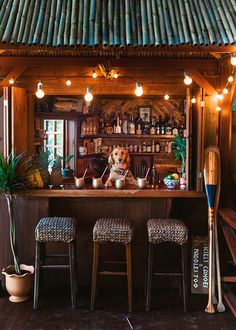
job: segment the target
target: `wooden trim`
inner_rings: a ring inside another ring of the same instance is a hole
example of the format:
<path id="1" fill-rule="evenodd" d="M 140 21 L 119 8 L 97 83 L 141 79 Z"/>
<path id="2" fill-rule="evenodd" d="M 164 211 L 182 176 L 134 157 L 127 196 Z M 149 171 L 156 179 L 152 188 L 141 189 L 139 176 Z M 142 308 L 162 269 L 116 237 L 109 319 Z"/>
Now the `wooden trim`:
<path id="1" fill-rule="evenodd" d="M 219 212 L 220 215 L 223 221 L 225 222 L 231 227 L 235 230 L 236 230 L 236 212 L 233 210 L 229 208 L 224 208 L 226 209 L 221 209 Z"/>
<path id="2" fill-rule="evenodd" d="M 214 86 L 212 86 L 206 78 L 199 72 L 195 70 L 189 69 L 188 72 L 189 74 L 196 83 L 201 87 L 203 87 L 208 95 L 217 94 L 217 92 Z"/>
<path id="3" fill-rule="evenodd" d="M 13 68 L 7 75 L 4 79 L 4 80 L 0 82 L 0 87 L 3 86 L 10 86 L 9 81 L 9 79 L 13 78 L 15 80 L 20 77 L 25 70 L 26 70 L 27 66 L 17 66 Z M 16 63 L 16 60 L 15 61 Z"/>

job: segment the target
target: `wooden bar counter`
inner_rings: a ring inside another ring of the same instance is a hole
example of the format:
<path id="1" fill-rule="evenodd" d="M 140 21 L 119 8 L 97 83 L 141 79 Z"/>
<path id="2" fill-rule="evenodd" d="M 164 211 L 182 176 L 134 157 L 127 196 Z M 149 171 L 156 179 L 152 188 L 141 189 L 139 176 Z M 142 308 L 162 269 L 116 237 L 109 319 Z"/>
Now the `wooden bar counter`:
<path id="1" fill-rule="evenodd" d="M 14 206 L 19 240 L 18 245 L 21 262 L 33 264 L 35 252 L 34 230 L 39 218 L 46 216 L 65 216 L 74 217 L 78 220 L 77 239 L 77 254 L 79 270 L 79 282 L 81 286 L 90 286 L 92 258 L 92 231 L 96 220 L 101 217 L 126 217 L 132 220 L 134 227 L 133 256 L 133 265 L 134 285 L 140 287 L 144 286 L 144 279 L 147 260 L 147 238 L 146 223 L 149 218 L 166 217 L 170 216 L 182 219 L 189 228 L 190 240 L 192 235 L 207 235 L 207 205 L 205 195 L 194 191 L 155 189 L 138 190 L 137 188 L 128 188 L 123 190 L 109 189 L 96 190 L 91 188 L 79 190 L 73 189 L 69 186 L 65 186 L 65 189 L 57 190 L 31 190 L 17 197 L 14 202 Z M 0 227 L 2 240 L 0 242 L 0 267 L 10 264 L 10 250 L 8 238 L 8 223 L 6 202 L 3 197 L 0 201 L 0 212 L 1 216 Z M 104 245 L 103 251 L 106 259 L 110 260 L 115 258 L 120 259 L 124 252 L 122 248 L 112 249 L 112 257 L 111 259 L 109 245 Z M 178 251 L 170 248 L 170 252 L 160 253 L 159 260 L 160 264 L 167 264 L 169 256 L 177 255 Z M 52 277 L 46 280 L 56 282 L 60 285 L 65 281 L 62 270 L 62 275 Z M 114 278 L 105 279 L 104 285 L 119 285 L 120 281 Z M 179 258 L 173 258 L 174 262 Z"/>

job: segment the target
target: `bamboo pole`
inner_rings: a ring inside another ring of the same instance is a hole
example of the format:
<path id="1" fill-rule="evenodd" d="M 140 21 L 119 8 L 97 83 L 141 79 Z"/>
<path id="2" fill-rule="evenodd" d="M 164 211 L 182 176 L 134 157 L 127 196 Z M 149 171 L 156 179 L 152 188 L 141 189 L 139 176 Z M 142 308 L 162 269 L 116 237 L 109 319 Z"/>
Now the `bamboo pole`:
<path id="1" fill-rule="evenodd" d="M 72 0 L 72 7 L 71 18 L 70 31 L 70 35 L 69 44 L 70 46 L 74 46 L 76 45 L 77 23 L 77 0 Z"/>
<path id="2" fill-rule="evenodd" d="M 210 41 L 209 42 L 209 37 L 207 32 L 207 28 L 204 20 L 203 17 L 200 6 L 198 1 L 193 0 L 193 4 L 195 8 L 195 12 L 199 19 L 199 20 L 201 27 L 202 32 L 204 39 L 204 44 L 207 45 L 208 45 Z"/>
<path id="3" fill-rule="evenodd" d="M 224 0 L 222 0 L 223 5 L 224 3 L 224 8 L 225 16 L 226 16 L 229 27 L 234 37 L 235 35 L 236 37 L 236 25 L 235 21 L 231 15 L 231 14 L 228 8 L 227 2 Z M 231 41 L 231 43 L 234 43 L 234 41 Z M 220 2 L 218 1 L 217 1 L 218 3 Z"/>
<path id="4" fill-rule="evenodd" d="M 50 13 L 51 4 L 51 0 L 47 0 L 45 13 L 44 16 L 43 26 L 42 29 L 40 41 L 40 45 L 45 45 L 46 41 L 48 25 L 49 21 Z"/>
<path id="5" fill-rule="evenodd" d="M 210 2 L 208 1 L 210 0 L 205 0 L 205 7 L 206 5 L 208 15 L 211 22 L 215 22 L 216 20 L 213 9 Z M 219 32 L 218 26 L 217 24 L 213 24 L 213 29 L 216 36 L 217 42 L 218 45 L 222 45 L 223 41 L 221 37 L 220 30 Z"/>
<path id="6" fill-rule="evenodd" d="M 52 45 L 55 46 L 57 46 L 57 39 L 58 35 L 59 25 L 61 14 L 62 0 L 57 0 L 56 12 L 54 24 L 53 39 Z"/>
<path id="7" fill-rule="evenodd" d="M 154 46 L 154 30 L 153 26 L 152 11 L 151 0 L 147 0 L 147 19 L 148 23 L 149 39 L 149 44 L 150 46 Z"/>
<path id="8" fill-rule="evenodd" d="M 17 43 L 21 43 L 22 42 L 23 34 L 24 31 L 27 27 L 27 22 L 26 24 L 27 18 L 27 13 L 29 13 L 29 4 L 30 0 L 26 0 L 24 3 L 24 5 L 23 10 L 21 15 L 20 24 L 18 29 L 16 29 L 17 36 L 15 36 L 14 37 L 14 32 L 13 30 L 13 34 L 12 38 L 14 39 L 14 42 L 17 41 Z M 16 38 L 17 37 L 17 40 Z"/>
<path id="9" fill-rule="evenodd" d="M 84 8 L 83 25 L 83 30 L 82 41 L 82 45 L 85 46 L 88 44 L 88 27 L 89 11 L 89 0 L 84 0 Z"/>
<path id="10" fill-rule="evenodd" d="M 1 7 L 0 12 L 0 21 L 2 25 L 3 18 L 6 12 L 6 8 L 8 3 L 8 0 L 4 0 L 3 3 L 2 2 L 0 9 Z"/>
<path id="11" fill-rule="evenodd" d="M 136 1 L 134 0 L 130 0 L 131 10 L 130 9 L 131 15 L 131 26 L 132 30 L 131 28 L 132 34 L 132 45 L 133 47 L 137 47 L 137 30 L 136 13 Z"/>
<path id="12" fill-rule="evenodd" d="M 22 1 L 20 1 L 19 6 L 17 12 L 16 19 L 14 24 L 14 28 L 12 33 L 10 43 L 13 44 L 16 42 L 17 34 L 18 36 L 19 30 L 20 22 L 24 7 L 24 2 Z M 28 2 L 27 0 L 26 3 Z"/>
<path id="13" fill-rule="evenodd" d="M 188 19 L 189 29 L 190 27 L 190 33 L 192 41 L 192 44 L 195 46 L 199 44 L 198 36 L 195 29 L 193 16 L 191 11 L 190 4 L 189 0 L 185 0 L 185 7 Z"/>
<path id="14" fill-rule="evenodd" d="M 36 0 L 33 6 L 33 14 L 31 23 L 30 28 L 28 39 L 28 45 L 31 45 L 33 42 L 33 38 L 37 22 L 37 21 L 39 14 L 40 0 Z"/>
<path id="15" fill-rule="evenodd" d="M 159 22 L 157 9 L 157 5 L 156 0 L 152 0 L 152 10 L 153 20 L 154 32 L 155 42 L 155 46 L 159 46 L 161 44 L 160 35 Z"/>
<path id="16" fill-rule="evenodd" d="M 142 26 L 142 46 L 147 46 L 149 43 L 148 33 L 147 20 L 147 13 L 146 4 L 145 0 L 141 0 L 141 10 Z"/>
<path id="17" fill-rule="evenodd" d="M 214 32 L 213 27 L 211 23 L 210 18 L 208 16 L 207 11 L 205 5 L 203 1 L 201 1 L 199 2 L 202 14 L 206 25 L 209 36 L 210 42 L 212 44 L 216 44 L 217 42 L 217 40 Z"/>
<path id="18" fill-rule="evenodd" d="M 231 5 L 233 8 L 236 13 L 236 1 L 234 0 L 230 0 L 231 4 Z"/>
<path id="19" fill-rule="evenodd" d="M 89 17 L 89 31 L 88 36 L 89 34 L 88 41 L 89 46 L 93 46 L 94 44 L 94 30 L 95 16 L 96 8 L 96 4 L 95 0 L 90 0 L 90 4 Z"/>
<path id="20" fill-rule="evenodd" d="M 70 27 L 71 11 L 71 0 L 67 0 L 67 4 L 66 13 L 65 21 L 64 38 L 64 45 L 67 46 L 69 45 L 69 35 Z"/>
<path id="21" fill-rule="evenodd" d="M 193 0 L 188 1 L 190 2 L 190 8 L 193 18 L 195 26 L 197 31 L 198 41 L 199 44 L 202 45 L 204 44 L 204 36 L 203 36 L 200 23 L 199 18 L 195 10 L 193 2 L 195 1 Z"/>
<path id="22" fill-rule="evenodd" d="M 119 21 L 119 0 L 115 0 L 114 3 L 114 44 L 116 47 L 120 45 L 120 30 L 119 26 L 120 28 Z"/>
<path id="23" fill-rule="evenodd" d="M 174 39 L 171 23 L 170 21 L 168 9 L 167 2 L 166 0 L 162 0 L 163 5 L 163 9 L 165 24 L 168 40 L 168 44 L 169 46 L 173 46 L 175 44 Z"/>
<path id="24" fill-rule="evenodd" d="M 95 16 L 94 31 L 94 46 L 99 46 L 100 42 L 100 38 L 101 20 L 101 13 L 102 5 L 101 0 L 97 0 L 96 3 L 96 12 Z"/>
<path id="25" fill-rule="evenodd" d="M 48 29 L 47 32 L 46 45 L 49 46 L 51 45 L 52 39 L 53 29 L 54 19 L 56 4 L 56 0 L 52 0 L 50 13 Z"/>
<path id="26" fill-rule="evenodd" d="M 79 47 L 82 43 L 82 35 L 83 29 L 82 31 L 83 21 L 84 4 L 84 1 L 83 0 L 79 0 L 79 9 L 78 20 L 77 37 L 77 44 Z"/>
<path id="27" fill-rule="evenodd" d="M 181 44 L 180 43 L 178 31 L 177 26 L 175 14 L 172 1 L 167 1 L 168 5 L 169 12 L 171 24 L 173 31 L 174 44 L 177 45 Z"/>
<path id="28" fill-rule="evenodd" d="M 178 31 L 179 36 L 179 40 L 180 44 L 184 44 L 185 42 L 184 34 L 183 29 L 180 13 L 178 2 L 178 0 L 173 0 L 173 5 L 175 13 L 175 17 L 176 19 Z"/>
<path id="29" fill-rule="evenodd" d="M 119 3 L 120 1 L 120 47 L 124 47 L 125 45 L 125 5 L 124 0 L 120 0 Z"/>
<path id="30" fill-rule="evenodd" d="M 5 10 L 4 14 L 3 12 L 3 16 L 0 26 L 0 38 L 1 38 L 5 30 L 7 23 L 10 13 L 12 5 L 13 0 L 10 0 L 7 4 Z"/>
<path id="31" fill-rule="evenodd" d="M 166 43 L 166 34 L 164 21 L 163 10 L 161 0 L 157 0 L 157 6 L 158 10 L 159 20 L 161 35 L 161 43 L 162 45 L 166 45 L 167 41 Z"/>
<path id="32" fill-rule="evenodd" d="M 132 45 L 132 40 L 131 23 L 131 13 L 130 2 L 129 0 L 125 0 L 125 22 L 126 38 L 126 43 L 128 46 Z"/>
<path id="33" fill-rule="evenodd" d="M 178 0 L 180 11 L 180 16 L 182 21 L 184 36 L 186 45 L 187 43 L 188 45 L 191 41 L 188 28 L 186 12 L 184 5 L 183 0 Z"/>
<path id="34" fill-rule="evenodd" d="M 65 28 L 65 24 L 66 10 L 66 1 L 63 1 L 62 4 L 61 15 L 59 25 L 59 27 L 57 39 L 57 46 L 60 47 L 62 45 L 63 41 L 63 32 Z"/>
<path id="35" fill-rule="evenodd" d="M 40 6 L 39 9 L 39 13 L 35 30 L 33 40 L 33 44 L 36 45 L 39 43 L 40 39 L 40 33 L 42 28 L 44 16 L 45 7 L 46 3 L 45 0 L 41 0 Z"/>
<path id="36" fill-rule="evenodd" d="M 10 36 L 11 33 L 14 27 L 15 22 L 15 18 L 17 14 L 19 2 L 19 0 L 14 0 L 11 9 L 9 17 L 7 21 L 7 22 L 3 36 L 2 41 L 3 42 L 7 42 L 9 40 Z"/>
<path id="37" fill-rule="evenodd" d="M 142 28 L 141 15 L 140 0 L 137 0 L 136 5 L 136 17 L 137 33 L 137 44 L 138 46 L 142 46 Z"/>
<path id="38" fill-rule="evenodd" d="M 22 34 L 23 32 L 22 39 L 21 38 L 20 40 L 18 35 L 17 41 L 18 43 L 22 43 L 23 45 L 28 43 L 29 34 L 31 25 L 32 18 L 33 14 L 32 14 L 34 9 L 34 5 L 33 1 L 30 0 L 29 6 L 28 8 L 24 7 L 24 11 L 27 16 L 25 26 L 23 21 L 21 24 L 22 28 Z"/>
<path id="39" fill-rule="evenodd" d="M 106 0 L 102 0 L 102 44 L 103 46 L 107 46 L 108 44 L 108 21 L 107 23 L 108 19 L 107 6 L 107 2 Z"/>
<path id="40" fill-rule="evenodd" d="M 222 23 L 221 18 L 217 9 L 215 2 L 213 2 L 215 1 L 211 2 L 212 7 L 216 21 L 222 38 L 224 45 L 227 45 L 229 42 L 228 38 L 226 34 L 225 29 Z"/>
<path id="41" fill-rule="evenodd" d="M 108 23 L 109 39 L 109 46 L 113 46 L 114 44 L 114 28 L 113 23 L 114 17 L 113 10 L 114 12 L 113 4 L 114 6 L 113 0 L 108 0 Z"/>

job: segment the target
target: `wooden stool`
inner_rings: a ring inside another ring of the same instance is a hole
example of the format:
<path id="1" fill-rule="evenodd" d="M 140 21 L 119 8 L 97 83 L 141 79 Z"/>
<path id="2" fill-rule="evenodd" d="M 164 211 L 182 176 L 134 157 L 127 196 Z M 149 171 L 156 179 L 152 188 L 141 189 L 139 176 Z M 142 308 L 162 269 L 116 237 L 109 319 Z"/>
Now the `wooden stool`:
<path id="1" fill-rule="evenodd" d="M 131 254 L 131 244 L 133 233 L 133 229 L 129 220 L 117 218 L 104 218 L 102 219 L 98 219 L 93 229 L 93 239 L 94 243 L 93 258 L 92 282 L 91 297 L 91 310 L 94 309 L 97 280 L 97 275 L 110 275 L 127 276 L 128 293 L 128 297 L 129 311 L 132 312 L 132 277 Z M 126 250 L 126 272 L 102 271 L 98 271 L 98 266 L 99 250 L 100 244 L 106 242 L 125 244 Z"/>
<path id="2" fill-rule="evenodd" d="M 35 230 L 36 249 L 35 270 L 34 298 L 34 302 L 33 306 L 35 310 L 38 308 L 39 283 L 41 271 L 45 269 L 69 269 L 70 273 L 71 297 L 72 304 L 72 308 L 76 308 L 77 303 L 76 302 L 77 289 L 78 285 L 77 280 L 76 254 L 75 243 L 75 219 L 71 218 L 61 217 L 50 217 L 46 218 L 42 218 L 38 223 Z M 45 244 L 51 242 L 65 243 L 68 244 L 69 254 L 57 254 L 45 255 Z M 59 265 L 51 264 L 45 264 L 45 259 L 48 257 L 69 257 L 69 263 L 64 265 L 60 264 Z"/>
<path id="3" fill-rule="evenodd" d="M 146 290 L 146 311 L 150 311 L 150 304 L 152 281 L 152 276 L 157 275 L 164 276 L 162 275 L 171 276 L 181 276 L 183 285 L 183 297 L 184 309 L 186 312 L 187 288 L 186 281 L 187 277 L 186 273 L 187 269 L 187 246 L 186 244 L 188 240 L 188 230 L 184 223 L 180 220 L 174 219 L 152 219 L 147 222 L 148 238 L 149 243 L 148 262 L 148 272 Z M 163 243 L 164 242 L 168 242 L 177 244 L 181 246 L 181 258 L 182 272 L 178 273 L 153 273 L 153 246 L 157 244 Z"/>

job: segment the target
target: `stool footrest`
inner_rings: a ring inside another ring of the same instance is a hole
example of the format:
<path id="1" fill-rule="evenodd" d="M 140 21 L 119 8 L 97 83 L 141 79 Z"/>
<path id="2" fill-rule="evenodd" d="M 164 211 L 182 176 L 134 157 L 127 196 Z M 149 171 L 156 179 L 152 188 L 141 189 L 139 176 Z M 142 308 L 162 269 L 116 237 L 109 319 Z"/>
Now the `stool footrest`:
<path id="1" fill-rule="evenodd" d="M 69 269 L 69 265 L 41 265 L 40 268 L 45 269 Z"/>
<path id="2" fill-rule="evenodd" d="M 126 264 L 126 262 L 124 261 L 103 261 L 104 264 Z"/>
<path id="3" fill-rule="evenodd" d="M 98 272 L 99 275 L 103 275 L 114 276 L 127 276 L 127 272 L 123 272 L 107 271 L 102 271 Z"/>
<path id="4" fill-rule="evenodd" d="M 159 273 L 154 273 L 155 276 L 181 276 L 182 278 L 183 274 L 181 273 L 172 273 L 158 272 Z"/>
<path id="5" fill-rule="evenodd" d="M 45 255 L 45 258 L 62 257 L 69 257 L 69 254 L 49 254 Z"/>

